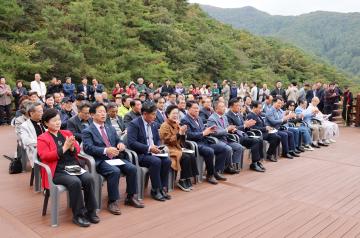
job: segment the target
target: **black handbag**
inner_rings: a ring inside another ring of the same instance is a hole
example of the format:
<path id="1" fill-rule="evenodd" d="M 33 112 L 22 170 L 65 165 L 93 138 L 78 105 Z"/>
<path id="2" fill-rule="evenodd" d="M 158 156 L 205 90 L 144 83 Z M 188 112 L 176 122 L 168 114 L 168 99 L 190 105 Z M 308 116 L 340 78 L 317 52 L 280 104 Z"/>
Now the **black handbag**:
<path id="1" fill-rule="evenodd" d="M 6 155 L 2 155 L 7 159 L 10 160 L 9 169 L 9 174 L 17 174 L 22 172 L 22 165 L 21 158 L 12 158 Z"/>

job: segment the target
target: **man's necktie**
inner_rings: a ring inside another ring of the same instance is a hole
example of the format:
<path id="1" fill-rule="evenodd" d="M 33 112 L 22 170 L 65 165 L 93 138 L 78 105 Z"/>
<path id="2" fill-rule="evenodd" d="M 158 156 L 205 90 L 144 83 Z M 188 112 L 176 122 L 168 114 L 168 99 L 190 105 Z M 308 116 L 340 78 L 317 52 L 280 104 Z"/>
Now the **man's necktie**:
<path id="1" fill-rule="evenodd" d="M 220 119 L 220 122 L 223 128 L 225 128 L 224 120 L 223 117 L 218 118 Z"/>
<path id="2" fill-rule="evenodd" d="M 105 132 L 104 126 L 100 126 L 101 135 L 104 143 L 105 143 L 106 147 L 111 147 L 110 141 L 109 140 Z M 114 157 L 109 155 L 107 156 L 111 159 Z"/>
<path id="3" fill-rule="evenodd" d="M 150 124 L 147 124 L 147 137 L 149 146 L 150 146 L 154 145 L 153 138 L 153 136 L 151 126 Z"/>

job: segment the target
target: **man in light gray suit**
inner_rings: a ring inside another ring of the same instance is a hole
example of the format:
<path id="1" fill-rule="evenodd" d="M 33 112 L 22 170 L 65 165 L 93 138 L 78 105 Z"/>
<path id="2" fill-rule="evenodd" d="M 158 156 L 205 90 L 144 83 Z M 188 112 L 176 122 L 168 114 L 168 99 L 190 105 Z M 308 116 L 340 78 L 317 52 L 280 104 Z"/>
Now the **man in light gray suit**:
<path id="1" fill-rule="evenodd" d="M 27 112 L 29 116 L 29 119 L 22 123 L 20 127 L 20 133 L 21 141 L 23 145 L 32 168 L 34 164 L 33 159 L 33 158 L 35 154 L 37 142 L 37 137 L 46 131 L 45 127 L 41 124 L 41 120 L 43 113 L 43 107 L 41 103 L 35 102 L 37 103 L 33 103 L 27 108 Z"/>
<path id="2" fill-rule="evenodd" d="M 226 161 L 226 168 L 223 172 L 231 174 L 235 172 L 239 172 L 240 171 L 235 169 L 231 163 L 237 164 L 241 164 L 242 162 L 244 147 L 237 142 L 228 139 L 228 133 L 235 133 L 237 129 L 235 125 L 229 125 L 228 121 L 225 115 L 226 106 L 224 102 L 217 102 L 215 105 L 215 112 L 208 118 L 207 124 L 209 127 L 216 126 L 216 131 L 211 135 L 218 138 L 218 139 L 226 144 L 226 146 L 231 148 L 233 152 L 232 157 L 232 161 Z"/>

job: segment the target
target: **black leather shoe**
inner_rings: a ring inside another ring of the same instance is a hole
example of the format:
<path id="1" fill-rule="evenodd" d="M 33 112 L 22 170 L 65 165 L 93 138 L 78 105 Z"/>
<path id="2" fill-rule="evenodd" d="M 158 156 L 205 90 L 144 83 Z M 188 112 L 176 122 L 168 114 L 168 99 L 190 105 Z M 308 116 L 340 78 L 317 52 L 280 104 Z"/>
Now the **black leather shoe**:
<path id="1" fill-rule="evenodd" d="M 81 227 L 88 227 L 90 226 L 90 222 L 84 217 L 82 216 L 79 216 L 75 217 L 72 219 L 73 223 Z"/>
<path id="2" fill-rule="evenodd" d="M 255 171 L 258 172 L 265 172 L 265 170 L 260 167 L 257 163 L 253 163 L 251 164 L 250 165 L 250 169 Z"/>
<path id="3" fill-rule="evenodd" d="M 218 182 L 212 174 L 211 176 L 207 176 L 206 181 L 210 183 L 210 184 L 214 184 L 214 185 L 218 184 Z"/>
<path id="4" fill-rule="evenodd" d="M 277 162 L 277 160 L 274 156 L 270 155 L 267 155 L 266 160 L 273 162 Z"/>
<path id="5" fill-rule="evenodd" d="M 318 142 L 318 143 L 319 146 L 323 146 L 326 147 L 330 145 L 320 142 Z"/>
<path id="6" fill-rule="evenodd" d="M 292 151 L 293 152 L 289 152 L 290 155 L 294 157 L 300 157 L 297 153 Z"/>
<path id="7" fill-rule="evenodd" d="M 151 197 L 155 200 L 160 201 L 164 201 L 166 200 L 161 193 L 159 189 L 153 190 L 152 188 L 151 193 Z"/>
<path id="8" fill-rule="evenodd" d="M 128 206 L 131 206 L 137 208 L 143 208 L 145 207 L 143 203 L 141 202 L 133 195 L 134 196 L 128 196 L 125 200 L 124 204 Z"/>
<path id="9" fill-rule="evenodd" d="M 320 148 L 320 146 L 313 143 L 310 145 L 315 148 Z"/>
<path id="10" fill-rule="evenodd" d="M 266 171 L 266 169 L 261 162 L 257 162 L 257 164 L 259 167 L 265 171 Z"/>
<path id="11" fill-rule="evenodd" d="M 86 219 L 90 222 L 94 224 L 96 224 L 100 222 L 100 219 L 97 215 L 95 211 L 91 212 L 90 212 L 86 214 Z"/>
<path id="12" fill-rule="evenodd" d="M 304 149 L 300 147 L 298 147 L 297 150 L 301 152 L 305 152 L 305 149 Z"/>
<path id="13" fill-rule="evenodd" d="M 216 180 L 226 181 L 228 179 L 222 175 L 223 174 L 218 173 L 214 173 L 214 176 Z"/>
<path id="14" fill-rule="evenodd" d="M 160 192 L 165 199 L 167 200 L 171 200 L 171 196 L 164 190 L 166 189 L 162 189 Z"/>
<path id="15" fill-rule="evenodd" d="M 288 153 L 289 154 L 283 154 L 282 157 L 289 159 L 293 159 L 293 156 L 292 155 Z"/>
<path id="16" fill-rule="evenodd" d="M 227 167 L 224 171 L 224 173 L 231 174 L 236 174 L 239 172 L 236 170 L 231 166 Z"/>

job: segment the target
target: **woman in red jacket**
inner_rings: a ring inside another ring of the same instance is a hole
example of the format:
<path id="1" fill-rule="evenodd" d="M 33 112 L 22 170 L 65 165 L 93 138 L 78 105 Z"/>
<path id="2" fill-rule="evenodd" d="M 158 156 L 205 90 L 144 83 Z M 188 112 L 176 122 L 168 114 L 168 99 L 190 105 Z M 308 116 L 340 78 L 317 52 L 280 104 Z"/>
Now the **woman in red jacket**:
<path id="1" fill-rule="evenodd" d="M 70 202 L 73 214 L 73 222 L 82 227 L 86 227 L 90 226 L 90 223 L 98 223 L 100 220 L 96 213 L 96 201 L 94 187 L 94 178 L 87 172 L 83 173 L 80 175 L 70 175 L 65 169 L 69 168 L 66 166 L 79 165 L 77 154 L 80 152 L 80 148 L 71 132 L 66 130 L 60 130 L 61 125 L 61 121 L 59 113 L 56 109 L 49 109 L 44 112 L 42 119 L 43 123 L 48 127 L 48 131 L 39 136 L 37 144 L 38 152 L 41 162 L 49 166 L 53 177 L 53 182 L 56 184 L 65 186 L 69 192 Z M 45 189 L 49 188 L 46 172 L 42 169 L 41 173 L 42 177 L 42 184 Z M 84 192 L 84 198 L 83 199 L 82 187 Z M 84 199 L 85 197 L 85 206 L 84 203 Z"/>
<path id="2" fill-rule="evenodd" d="M 120 86 L 120 83 L 116 83 L 115 86 L 115 87 L 112 92 L 113 99 L 114 98 L 116 98 L 116 95 L 124 93 L 124 89 Z"/>

